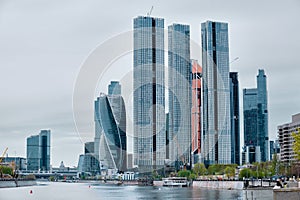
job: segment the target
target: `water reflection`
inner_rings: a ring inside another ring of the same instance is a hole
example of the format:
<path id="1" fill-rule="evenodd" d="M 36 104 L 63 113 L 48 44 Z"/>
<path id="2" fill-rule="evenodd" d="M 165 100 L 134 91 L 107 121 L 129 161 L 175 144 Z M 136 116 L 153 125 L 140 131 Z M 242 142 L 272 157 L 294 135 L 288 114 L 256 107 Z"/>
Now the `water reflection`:
<path id="1" fill-rule="evenodd" d="M 39 200 L 66 200 L 64 199 L 73 200 L 97 200 L 102 199 L 107 200 L 113 199 L 130 200 L 134 199 L 151 200 L 161 199 L 165 200 L 172 199 L 199 199 L 208 200 L 213 199 L 226 200 L 251 198 L 256 199 L 269 200 L 273 199 L 273 195 L 272 191 L 260 190 L 247 191 L 239 190 L 218 190 L 194 188 L 173 188 L 161 187 L 139 186 L 121 186 L 97 184 L 85 183 L 49 183 L 48 185 L 44 183 L 44 185 L 30 187 L 12 188 L 8 188 L 0 189 L 0 200 L 18 200 L 22 199 Z M 28 193 L 32 189 L 33 194 Z"/>

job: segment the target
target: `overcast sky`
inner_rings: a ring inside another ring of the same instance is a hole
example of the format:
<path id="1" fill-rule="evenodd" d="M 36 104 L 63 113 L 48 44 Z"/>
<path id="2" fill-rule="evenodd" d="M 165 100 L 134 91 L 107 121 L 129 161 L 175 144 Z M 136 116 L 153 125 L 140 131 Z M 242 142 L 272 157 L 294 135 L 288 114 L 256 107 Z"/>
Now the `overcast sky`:
<path id="1" fill-rule="evenodd" d="M 191 25 L 191 39 L 199 43 L 200 39 L 200 23 L 209 20 L 228 22 L 229 26 L 230 60 L 239 57 L 231 66 L 231 71 L 239 72 L 240 89 L 256 87 L 256 76 L 260 68 L 264 69 L 267 76 L 269 107 L 269 133 L 271 140 L 276 137 L 277 125 L 291 121 L 291 115 L 300 112 L 300 89 L 299 85 L 300 65 L 300 28 L 299 24 L 300 14 L 300 0 L 275 1 L 271 0 L 262 1 L 256 0 L 250 1 L 218 0 L 187 0 L 179 2 L 168 0 L 161 1 L 155 0 L 142 1 L 138 0 L 125 1 L 83 0 L 0 0 L 0 150 L 1 154 L 7 146 L 10 156 L 26 156 L 26 137 L 34 134 L 38 134 L 41 129 L 52 129 L 52 164 L 57 167 L 62 159 L 68 167 L 77 165 L 79 154 L 83 152 L 83 142 L 89 139 L 81 140 L 74 124 L 72 106 L 72 98 L 75 82 L 82 65 L 93 50 L 110 38 L 126 31 L 131 31 L 133 18 L 139 15 L 146 15 L 153 4 L 152 16 L 165 18 L 165 26 L 175 22 L 183 23 Z M 132 55 L 127 55 L 112 64 L 115 69 L 123 69 L 123 73 L 132 70 Z M 106 92 L 106 87 L 110 78 L 105 78 L 100 85 L 95 86 L 98 92 Z M 90 124 L 86 130 L 93 141 L 94 129 Z M 113 70 L 108 76 L 115 80 L 119 79 L 121 75 L 114 76 Z M 92 100 L 86 107 L 90 110 L 94 109 Z M 93 123 L 93 113 L 89 113 L 88 119 Z"/>

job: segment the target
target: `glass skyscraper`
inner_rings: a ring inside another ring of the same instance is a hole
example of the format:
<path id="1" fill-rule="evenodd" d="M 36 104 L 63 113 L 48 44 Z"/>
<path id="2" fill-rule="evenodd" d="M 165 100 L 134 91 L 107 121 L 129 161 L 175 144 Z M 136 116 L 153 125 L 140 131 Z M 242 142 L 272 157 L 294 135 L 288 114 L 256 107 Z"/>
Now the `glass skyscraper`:
<path id="1" fill-rule="evenodd" d="M 86 142 L 84 145 L 84 153 L 86 154 L 90 153 L 94 153 L 94 142 Z"/>
<path id="2" fill-rule="evenodd" d="M 257 130 L 257 112 L 258 114 L 257 105 L 257 89 L 251 88 L 253 89 L 243 89 L 243 104 L 244 124 L 244 145 L 247 146 L 257 146 L 258 135 Z"/>
<path id="3" fill-rule="evenodd" d="M 230 111 L 230 98 L 229 75 L 229 56 L 228 33 L 228 24 L 226 23 L 208 21 L 201 24 L 202 48 L 203 85 L 203 129 L 202 150 L 204 162 L 206 165 L 213 164 L 227 164 L 231 163 L 231 134 Z"/>
<path id="4" fill-rule="evenodd" d="M 121 95 L 107 95 L 102 92 L 95 102 L 95 156 L 100 162 L 101 166 L 106 169 L 111 169 L 115 170 L 124 171 L 127 169 L 127 158 L 126 121 L 126 117 L 125 104 L 123 99 Z"/>
<path id="5" fill-rule="evenodd" d="M 41 130 L 41 132 L 37 135 L 31 136 L 27 138 L 27 170 L 32 171 L 40 171 L 38 170 L 45 171 L 49 171 L 50 169 L 50 130 Z"/>
<path id="6" fill-rule="evenodd" d="M 96 158 L 94 149 L 95 145 L 95 143 L 93 142 L 86 142 L 84 145 L 84 154 L 83 154 L 79 156 L 78 167 L 78 172 L 88 172 L 94 175 L 95 175 L 100 172 L 100 169 L 99 160 Z"/>
<path id="7" fill-rule="evenodd" d="M 175 168 L 179 169 L 179 166 L 187 165 L 191 165 L 191 91 L 190 78 L 191 74 L 190 53 L 190 29 L 189 25 L 177 24 L 173 24 L 168 27 L 168 77 L 169 99 L 169 129 L 170 159 L 175 164 Z"/>
<path id="8" fill-rule="evenodd" d="M 39 135 L 35 135 L 27 138 L 27 170 L 30 171 L 38 171 L 40 167 L 40 163 L 39 146 Z"/>
<path id="9" fill-rule="evenodd" d="M 119 82 L 120 81 L 111 81 L 110 85 L 108 87 L 108 95 L 121 95 L 121 86 Z"/>
<path id="10" fill-rule="evenodd" d="M 249 89 L 243 89 L 243 102 L 244 106 L 243 110 L 244 114 L 244 142 L 245 146 L 259 146 L 260 148 L 261 155 L 260 157 L 261 161 L 269 161 L 269 147 L 268 124 L 268 108 L 267 91 L 266 76 L 264 70 L 260 69 L 257 76 L 257 88 Z"/>
<path id="11" fill-rule="evenodd" d="M 139 166 L 139 173 L 151 173 L 155 170 L 163 168 L 166 155 L 165 147 L 166 143 L 165 128 L 165 104 L 164 55 L 164 19 L 147 16 L 139 16 L 134 19 L 134 55 L 133 59 L 134 67 L 134 89 L 133 106 L 134 110 L 133 114 L 134 134 L 134 164 Z"/>
<path id="12" fill-rule="evenodd" d="M 49 171 L 50 169 L 50 130 L 41 130 L 40 134 L 39 135 L 40 154 L 40 169 L 43 171 Z"/>
<path id="13" fill-rule="evenodd" d="M 240 124 L 239 103 L 239 88 L 238 73 L 236 72 L 230 72 L 230 95 L 231 125 L 231 149 L 232 147 L 231 154 L 231 159 L 232 159 L 231 163 L 234 163 L 240 165 L 240 151 L 241 153 L 240 146 Z"/>

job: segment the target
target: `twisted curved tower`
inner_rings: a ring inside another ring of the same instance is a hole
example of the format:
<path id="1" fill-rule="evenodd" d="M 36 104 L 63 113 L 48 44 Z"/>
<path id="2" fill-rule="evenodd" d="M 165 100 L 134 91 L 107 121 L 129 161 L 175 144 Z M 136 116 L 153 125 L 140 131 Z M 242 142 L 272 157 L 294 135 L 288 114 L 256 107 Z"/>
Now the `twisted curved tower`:
<path id="1" fill-rule="evenodd" d="M 110 169 L 115 169 L 121 171 L 125 171 L 127 166 L 126 157 L 126 118 L 125 105 L 122 96 L 118 95 L 107 95 L 102 92 L 95 102 L 95 151 L 96 149 L 95 155 L 97 159 L 99 159 L 100 163 L 103 168 Z"/>

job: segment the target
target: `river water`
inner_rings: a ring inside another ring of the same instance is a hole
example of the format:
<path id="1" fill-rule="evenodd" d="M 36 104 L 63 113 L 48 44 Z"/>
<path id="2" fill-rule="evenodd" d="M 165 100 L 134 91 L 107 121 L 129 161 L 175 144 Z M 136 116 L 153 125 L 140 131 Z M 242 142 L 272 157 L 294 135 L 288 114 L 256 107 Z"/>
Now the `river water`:
<path id="1" fill-rule="evenodd" d="M 203 189 L 188 187 L 190 188 L 169 188 L 163 187 L 141 186 L 122 186 L 87 183 L 44 183 L 36 186 L 15 188 L 4 188 L 0 189 L 0 200 L 104 200 L 115 199 L 130 200 L 139 199 L 143 200 L 152 199 L 150 200 L 161 199 L 165 200 L 172 199 L 195 199 L 212 200 L 216 199 L 225 200 L 240 199 L 273 200 L 273 190 L 254 190 L 250 191 L 240 190 L 221 190 Z"/>

